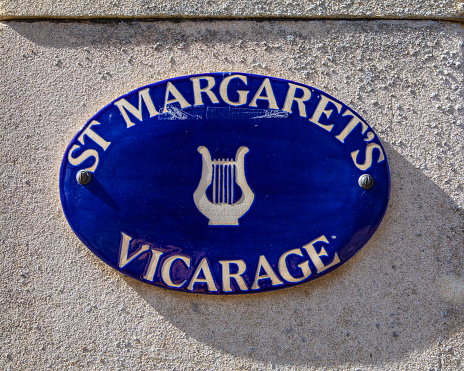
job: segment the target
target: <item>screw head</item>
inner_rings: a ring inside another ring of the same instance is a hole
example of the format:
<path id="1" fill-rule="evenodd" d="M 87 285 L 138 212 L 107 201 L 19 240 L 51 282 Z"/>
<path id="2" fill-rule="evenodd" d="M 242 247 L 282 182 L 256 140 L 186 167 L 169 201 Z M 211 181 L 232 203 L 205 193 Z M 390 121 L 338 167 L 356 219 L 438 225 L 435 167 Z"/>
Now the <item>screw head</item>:
<path id="1" fill-rule="evenodd" d="M 372 187 L 374 183 L 374 179 L 368 174 L 364 174 L 360 176 L 358 180 L 358 183 L 360 187 L 366 190 L 371 188 Z"/>
<path id="2" fill-rule="evenodd" d="M 77 173 L 76 178 L 77 182 L 82 185 L 85 185 L 89 183 L 92 177 L 90 172 L 86 170 L 81 170 Z"/>

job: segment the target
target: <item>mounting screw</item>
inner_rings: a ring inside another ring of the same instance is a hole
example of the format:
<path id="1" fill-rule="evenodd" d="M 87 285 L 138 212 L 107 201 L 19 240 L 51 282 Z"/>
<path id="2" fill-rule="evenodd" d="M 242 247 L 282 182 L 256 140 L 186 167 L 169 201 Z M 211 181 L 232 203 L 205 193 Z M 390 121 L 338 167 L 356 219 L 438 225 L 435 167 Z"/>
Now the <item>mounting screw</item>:
<path id="1" fill-rule="evenodd" d="M 85 185 L 89 183 L 92 177 L 90 172 L 86 170 L 81 170 L 77 173 L 76 178 L 77 182 L 82 185 Z"/>
<path id="2" fill-rule="evenodd" d="M 372 187 L 374 183 L 374 179 L 368 174 L 364 174 L 360 176 L 358 180 L 358 183 L 360 187 L 366 190 L 371 188 Z"/>

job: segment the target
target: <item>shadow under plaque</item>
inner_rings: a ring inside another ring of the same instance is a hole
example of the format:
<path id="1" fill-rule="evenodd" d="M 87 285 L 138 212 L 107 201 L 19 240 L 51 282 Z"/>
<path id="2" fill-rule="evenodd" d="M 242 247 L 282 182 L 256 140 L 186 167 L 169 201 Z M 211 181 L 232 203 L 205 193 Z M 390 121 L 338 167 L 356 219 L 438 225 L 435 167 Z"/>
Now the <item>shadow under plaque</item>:
<path id="1" fill-rule="evenodd" d="M 209 346 L 239 357 L 244 357 L 263 362 L 284 365 L 316 365 L 332 367 L 349 362 L 367 365 L 379 365 L 400 360 L 410 353 L 423 350 L 434 342 L 447 338 L 463 324 L 464 299 L 453 291 L 464 285 L 463 251 L 464 233 L 462 226 L 463 213 L 442 190 L 388 145 L 384 145 L 390 164 L 392 179 L 392 189 L 389 207 L 381 225 L 370 241 L 351 260 L 328 275 L 298 286 L 273 292 L 228 296 L 215 296 L 188 294 L 156 288 L 126 277 L 126 282 L 156 311 L 185 334 Z"/>

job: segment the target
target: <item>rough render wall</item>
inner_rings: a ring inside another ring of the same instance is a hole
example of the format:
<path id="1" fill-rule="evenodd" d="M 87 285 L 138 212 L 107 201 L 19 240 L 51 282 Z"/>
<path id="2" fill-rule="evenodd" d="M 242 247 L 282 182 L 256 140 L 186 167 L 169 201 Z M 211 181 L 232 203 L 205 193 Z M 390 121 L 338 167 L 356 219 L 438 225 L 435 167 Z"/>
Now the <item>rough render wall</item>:
<path id="1" fill-rule="evenodd" d="M 0 288 L 0 368 L 7 370 L 113 370 L 117 369 L 138 370 L 385 370 L 456 370 L 464 368 L 464 274 L 463 187 L 464 175 L 463 24 L 428 21 L 287 21 L 265 22 L 244 21 L 178 22 L 120 23 L 5 22 L 0 25 L 0 188 L 1 283 Z M 293 288 L 268 293 L 231 297 L 191 295 L 155 288 L 123 276 L 99 261 L 73 234 L 62 213 L 58 195 L 58 173 L 62 154 L 73 135 L 98 109 L 120 95 L 142 85 L 174 76 L 211 71 L 238 71 L 276 76 L 316 86 L 341 100 L 363 115 L 383 141 L 390 163 L 392 179 L 391 201 L 384 221 L 372 240 L 349 262 L 325 277 Z"/>
<path id="2" fill-rule="evenodd" d="M 156 18 L 183 17 L 275 17 L 336 18 L 342 17 L 355 18 L 365 17 L 372 18 L 423 18 L 446 19 L 464 19 L 464 0 L 280 0 L 276 1 L 270 0 L 144 0 L 86 0 L 82 1 L 68 0 L 53 1 L 49 0 L 42 1 L 32 0 L 1 0 L 0 5 L 0 19 L 12 19 L 30 17 L 86 18 L 141 17 Z"/>

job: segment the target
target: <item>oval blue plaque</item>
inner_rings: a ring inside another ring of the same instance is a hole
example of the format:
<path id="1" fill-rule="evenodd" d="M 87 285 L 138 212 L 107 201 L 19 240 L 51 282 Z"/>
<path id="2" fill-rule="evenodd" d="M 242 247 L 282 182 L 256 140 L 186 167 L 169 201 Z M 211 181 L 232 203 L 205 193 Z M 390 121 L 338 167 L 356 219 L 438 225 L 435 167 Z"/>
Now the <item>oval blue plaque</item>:
<path id="1" fill-rule="evenodd" d="M 102 260 L 124 274 L 156 286 L 194 293 L 231 294 L 267 291 L 286 287 L 314 279 L 331 271 L 350 259 L 371 237 L 379 225 L 387 207 L 390 187 L 389 170 L 385 153 L 375 133 L 359 115 L 338 100 L 315 88 L 282 79 L 239 73 L 211 73 L 170 79 L 142 87 L 118 98 L 93 116 L 71 141 L 65 153 L 60 172 L 60 195 L 65 215 L 72 229 L 86 246 Z"/>

